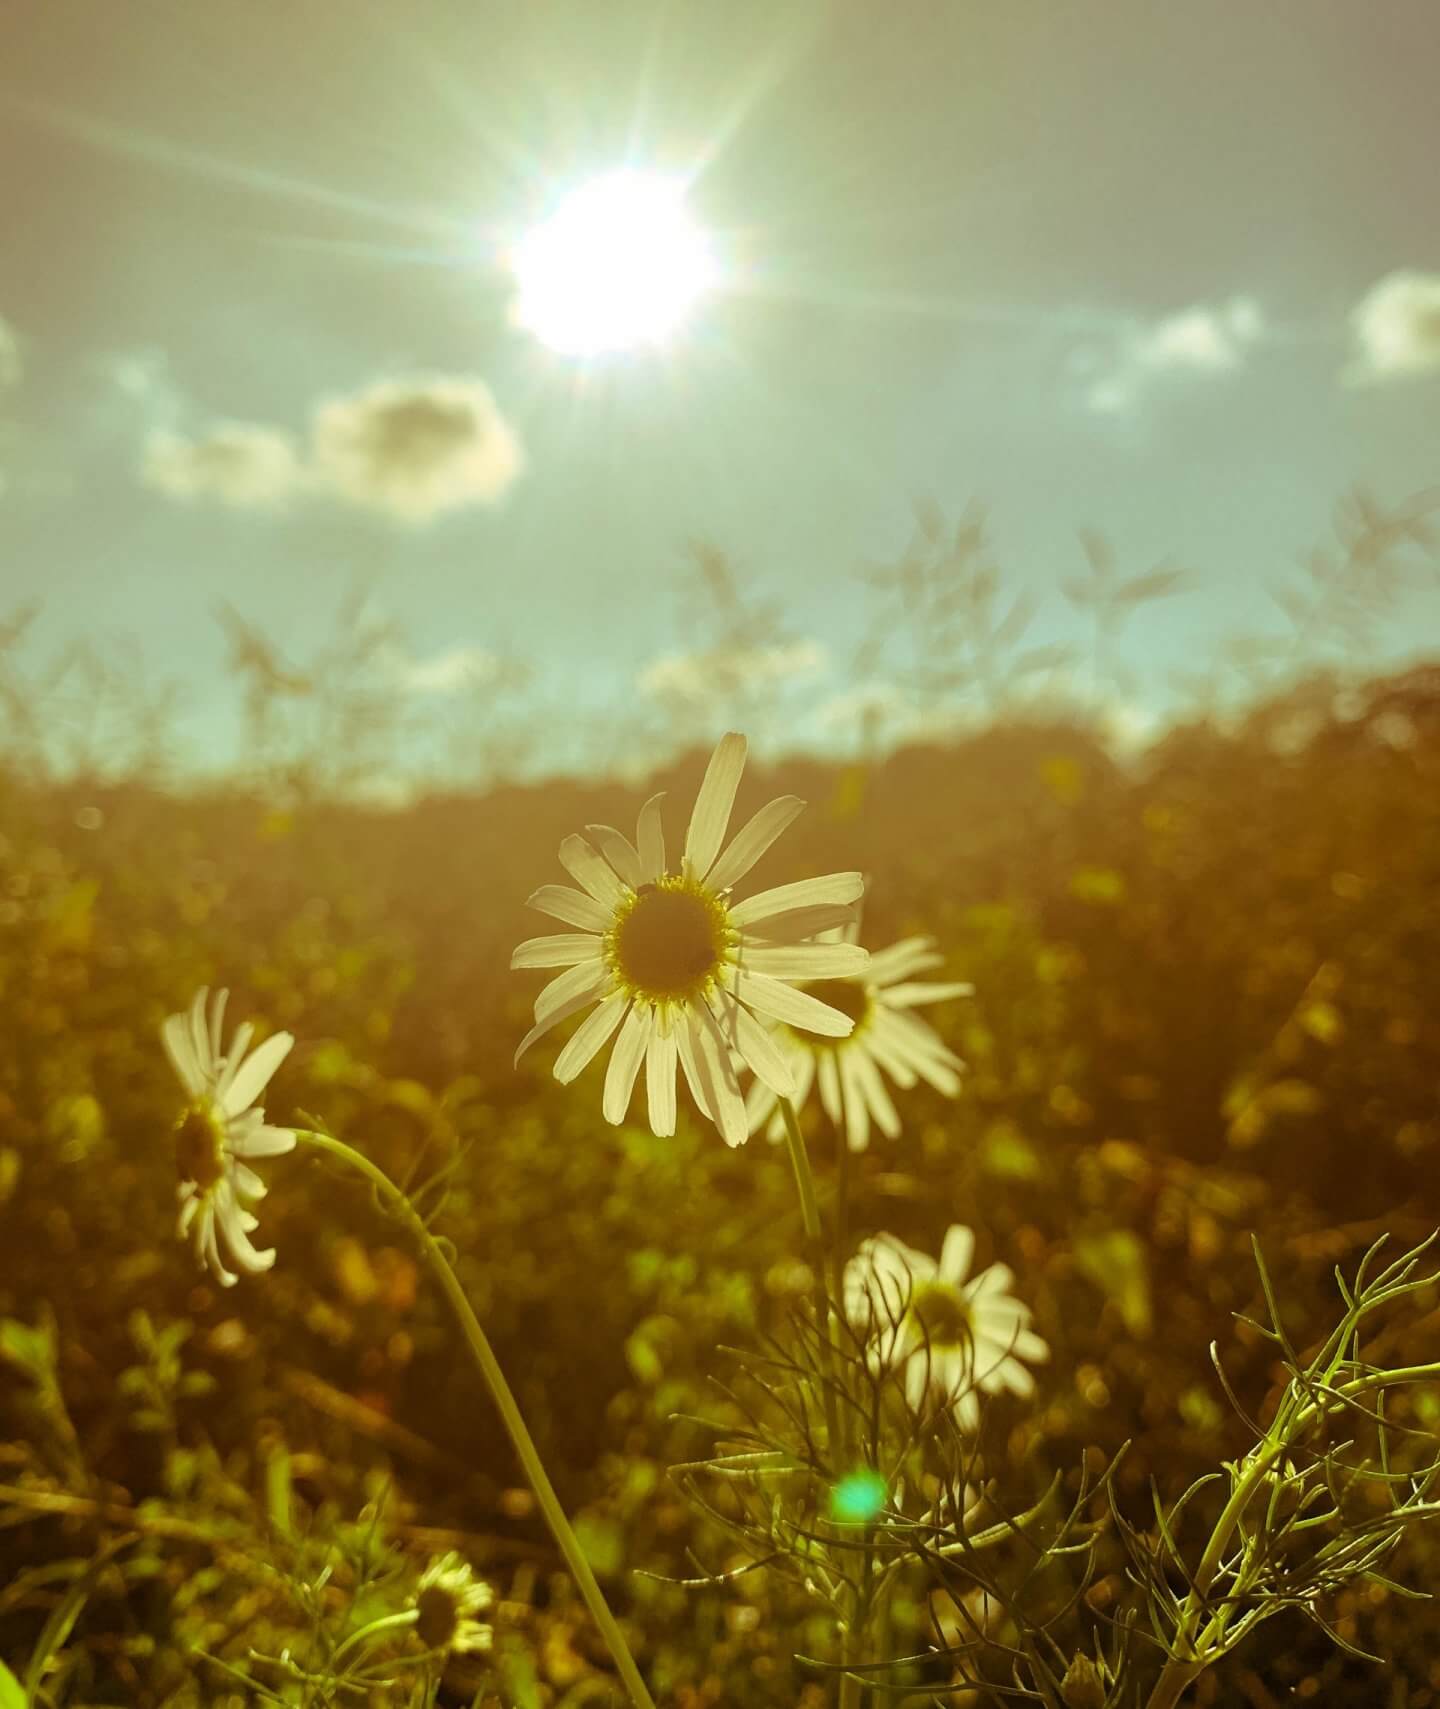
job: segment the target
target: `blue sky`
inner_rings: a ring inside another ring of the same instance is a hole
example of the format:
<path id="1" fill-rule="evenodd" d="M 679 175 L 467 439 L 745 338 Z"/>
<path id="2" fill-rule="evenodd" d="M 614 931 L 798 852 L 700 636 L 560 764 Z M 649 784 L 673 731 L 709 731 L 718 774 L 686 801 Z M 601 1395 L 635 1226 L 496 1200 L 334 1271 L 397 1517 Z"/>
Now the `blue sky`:
<path id="1" fill-rule="evenodd" d="M 1164 700 L 1171 671 L 1210 654 L 1225 634 L 1276 623 L 1262 585 L 1326 532 L 1335 500 L 1358 480 L 1392 500 L 1436 482 L 1440 394 L 1440 229 L 1434 218 L 1440 13 L 1422 3 L 1016 4 L 457 4 L 98 8 L 78 0 L 21 1 L 0 75 L 1 317 L 12 353 L 0 395 L 0 612 L 38 599 L 37 649 L 128 638 L 149 673 L 185 684 L 185 741 L 211 762 L 233 754 L 238 724 L 215 608 L 224 599 L 305 657 L 358 579 L 405 628 L 415 689 L 445 681 L 441 660 L 500 653 L 528 661 L 553 706 L 596 712 L 645 696 L 656 660 L 706 646 L 683 567 L 687 542 L 704 538 L 730 553 L 753 597 L 783 608 L 811 709 L 864 686 L 848 664 L 872 619 L 856 569 L 905 550 L 917 500 L 988 506 L 998 562 L 1037 601 L 1036 638 L 1064 639 L 1073 624 L 1059 587 L 1083 566 L 1078 530 L 1103 530 L 1127 572 L 1167 557 L 1191 570 L 1189 591 L 1140 615 L 1125 645 L 1144 699 Z M 729 280 L 671 347 L 580 366 L 545 349 L 513 321 L 505 248 L 568 187 L 625 161 L 684 173 Z M 416 447 L 374 438 L 379 412 L 415 402 L 473 433 Z M 1408 656 L 1434 634 L 1435 597 L 1417 591 L 1383 632 L 1385 650 Z"/>

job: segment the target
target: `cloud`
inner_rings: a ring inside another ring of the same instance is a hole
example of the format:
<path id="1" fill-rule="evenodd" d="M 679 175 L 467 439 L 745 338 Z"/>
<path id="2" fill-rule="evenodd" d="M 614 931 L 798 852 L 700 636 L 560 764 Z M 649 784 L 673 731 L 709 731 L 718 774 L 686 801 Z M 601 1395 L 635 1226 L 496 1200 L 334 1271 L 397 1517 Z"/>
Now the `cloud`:
<path id="1" fill-rule="evenodd" d="M 142 468 L 142 481 L 159 491 L 186 502 L 210 498 L 235 509 L 280 509 L 309 485 L 308 473 L 292 438 L 280 430 L 261 425 L 233 422 L 218 424 L 199 437 L 190 439 L 168 431 L 153 432 L 147 443 Z"/>
<path id="2" fill-rule="evenodd" d="M 1350 319 L 1357 355 L 1344 376 L 1352 382 L 1382 381 L 1440 371 L 1440 275 L 1401 270 L 1390 274 L 1378 281 L 1352 310 Z"/>
<path id="3" fill-rule="evenodd" d="M 752 648 L 717 647 L 693 652 L 667 654 L 651 662 L 638 676 L 640 692 L 657 701 L 695 705 L 761 688 L 809 678 L 824 668 L 828 654 L 820 643 L 803 641 Z"/>
<path id="4" fill-rule="evenodd" d="M 1113 351 L 1104 357 L 1092 350 L 1080 353 L 1078 368 L 1088 376 L 1084 404 L 1093 413 L 1122 414 L 1135 410 L 1154 386 L 1176 376 L 1215 377 L 1243 368 L 1252 347 L 1264 336 L 1265 326 L 1260 307 L 1251 297 L 1237 296 L 1218 306 L 1196 305 L 1146 325 L 1133 323 L 1120 337 Z"/>
<path id="5" fill-rule="evenodd" d="M 500 673 L 500 662 L 496 655 L 478 645 L 457 643 L 426 658 L 417 658 L 398 647 L 386 649 L 382 657 L 382 668 L 391 682 L 404 692 L 417 695 L 452 695 L 492 680 Z"/>
<path id="6" fill-rule="evenodd" d="M 356 504 L 381 511 L 411 523 L 423 523 L 460 508 L 498 503 L 523 470 L 523 455 L 518 438 L 500 413 L 488 388 L 480 380 L 437 377 L 383 382 L 351 396 L 329 400 L 316 410 L 312 430 L 312 453 L 317 478 L 323 487 Z"/>

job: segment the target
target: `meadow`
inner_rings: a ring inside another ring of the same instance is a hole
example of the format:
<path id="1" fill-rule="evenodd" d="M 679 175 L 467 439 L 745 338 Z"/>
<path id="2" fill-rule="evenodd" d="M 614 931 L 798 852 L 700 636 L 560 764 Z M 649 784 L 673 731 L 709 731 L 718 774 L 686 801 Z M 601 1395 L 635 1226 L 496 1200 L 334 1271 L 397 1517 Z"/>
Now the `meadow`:
<path id="1" fill-rule="evenodd" d="M 1141 754 L 1118 755 L 1086 718 L 1012 711 L 973 731 L 847 762 L 796 758 L 746 773 L 738 815 L 783 792 L 810 804 L 759 871 L 764 884 L 849 868 L 865 874 L 864 943 L 933 936 L 946 980 L 973 984 L 926 1015 L 966 1067 L 958 1097 L 921 1083 L 895 1094 L 903 1126 L 847 1158 L 814 1099 L 801 1112 L 825 1219 L 843 1178 L 849 1244 L 880 1229 L 929 1254 L 954 1222 L 974 1228 L 980 1261 L 1005 1263 L 1048 1348 L 1032 1397 L 996 1393 L 924 1488 L 929 1510 L 1011 1525 L 990 1568 L 922 1547 L 900 1568 L 863 1684 L 838 1682 L 835 1609 L 805 1551 L 827 1522 L 813 1466 L 761 1495 L 703 1467 L 763 1416 L 765 1372 L 817 1383 L 815 1282 L 786 1148 L 760 1133 L 731 1149 L 682 1093 L 674 1137 L 649 1132 L 641 1096 L 619 1127 L 601 1120 L 599 1070 L 556 1085 L 551 1038 L 513 1065 L 538 981 L 508 968 L 512 947 L 542 928 L 523 906 L 572 830 L 631 823 L 641 801 L 665 789 L 676 836 L 705 769 L 706 742 L 634 782 L 562 779 L 429 794 L 401 810 L 236 782 L 180 792 L 143 779 L 0 772 L 0 1644 L 17 1704 L 466 1703 L 524 1708 L 621 1702 L 613 1663 L 546 1529 L 488 1394 L 410 1237 L 371 1190 L 305 1148 L 266 1161 L 261 1233 L 276 1267 L 225 1289 L 175 1234 L 177 1088 L 158 1031 L 202 987 L 228 987 L 232 1014 L 297 1039 L 265 1096 L 268 1121 L 338 1134 L 407 1188 L 453 1262 L 656 1702 L 684 1708 L 938 1701 L 1145 1702 L 1163 1660 L 1142 1618 L 1125 1671 L 1103 1677 L 1147 1557 L 1180 1596 L 1188 1576 L 1165 1566 L 1166 1504 L 1249 1451 L 1281 1401 L 1288 1351 L 1308 1361 L 1346 1309 L 1339 1287 L 1383 1235 L 1382 1266 L 1435 1228 L 1440 1024 L 1434 953 L 1440 885 L 1440 677 L 1424 667 L 1345 686 L 1317 675 L 1232 717 L 1185 720 Z M 1288 1701 L 1410 1709 L 1440 1701 L 1440 1651 L 1425 1593 L 1440 1581 L 1436 1531 L 1423 1510 L 1370 1562 L 1287 1599 L 1277 1565 L 1274 1616 L 1194 1681 L 1186 1702 L 1257 1709 Z M 420 1639 L 421 1574 L 453 1553 L 490 1589 L 487 1648 Z M 1364 1359 L 1398 1370 L 1435 1358 L 1440 1286 L 1430 1283 L 1366 1319 Z M 1403 1386 L 1379 1423 L 1385 1471 L 1423 1467 L 1440 1415 L 1440 1384 Z M 1196 1558 L 1221 1500 L 1207 1483 L 1173 1519 L 1178 1558 Z M 1393 1490 L 1383 1479 L 1336 1502 L 1363 1530 Z M 1326 1425 L 1327 1479 L 1371 1418 Z M 1306 1550 L 1267 1497 L 1276 1563 Z M 1289 1341 L 1272 1341 L 1254 1237 Z M 1050 1688 L 1016 1662 L 1056 1656 Z"/>

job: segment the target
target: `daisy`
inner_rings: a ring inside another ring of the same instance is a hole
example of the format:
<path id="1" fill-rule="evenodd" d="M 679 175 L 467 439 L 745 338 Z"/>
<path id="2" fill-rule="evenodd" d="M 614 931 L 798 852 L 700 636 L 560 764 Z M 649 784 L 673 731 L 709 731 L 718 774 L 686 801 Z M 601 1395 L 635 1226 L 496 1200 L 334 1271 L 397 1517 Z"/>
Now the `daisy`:
<path id="1" fill-rule="evenodd" d="M 415 1631 L 428 1649 L 446 1649 L 458 1654 L 480 1652 L 490 1650 L 493 1636 L 492 1627 L 473 1618 L 490 1607 L 494 1598 L 489 1584 L 475 1578 L 468 1564 L 457 1553 L 451 1552 L 430 1563 L 418 1582 L 415 1603 Z"/>
<path id="2" fill-rule="evenodd" d="M 225 1287 L 237 1281 L 221 1259 L 220 1239 L 234 1263 L 249 1274 L 266 1271 L 275 1263 L 275 1249 L 256 1251 L 248 1237 L 258 1224 L 249 1207 L 265 1195 L 265 1185 L 244 1160 L 281 1155 L 296 1145 L 293 1132 L 264 1124 L 264 1111 L 255 1104 L 295 1041 L 289 1032 L 275 1033 L 246 1057 L 253 1028 L 247 1021 L 235 1029 L 228 1054 L 222 1052 L 221 1031 L 228 992 L 222 989 L 207 1004 L 208 988 L 199 990 L 188 1014 L 171 1014 L 162 1025 L 161 1038 L 168 1057 L 190 1101 L 175 1127 L 175 1150 L 180 1202 L 178 1234 L 192 1233 L 197 1256 Z"/>
<path id="3" fill-rule="evenodd" d="M 640 810 L 635 845 L 615 829 L 597 825 L 562 841 L 559 859 L 582 888 L 545 885 L 527 903 L 576 929 L 571 933 L 528 940 L 514 951 L 511 968 L 567 968 L 538 994 L 533 1026 L 515 1057 L 570 1014 L 596 1005 L 559 1054 L 553 1073 L 562 1084 L 571 1082 L 618 1031 L 605 1078 L 602 1113 L 613 1125 L 623 1121 L 643 1062 L 652 1132 L 666 1137 L 675 1131 L 677 1062 L 698 1105 L 731 1146 L 745 1142 L 749 1129 L 734 1065 L 737 1057 L 777 1096 L 791 1097 L 796 1089 L 791 1067 L 768 1033 L 772 1021 L 837 1039 L 849 1034 L 854 1023 L 846 1012 L 795 988 L 796 982 L 843 978 L 863 971 L 869 957 L 856 944 L 806 941 L 851 919 L 864 886 L 858 871 L 805 879 L 734 901 L 732 890 L 802 810 L 804 802 L 787 795 L 761 808 L 722 850 L 746 756 L 746 739 L 732 732 L 720 740 L 694 804 L 679 866 L 668 865 L 658 794 Z"/>
<path id="4" fill-rule="evenodd" d="M 889 1138 L 898 1137 L 901 1123 L 883 1076 L 907 1090 L 921 1077 L 947 1097 L 958 1095 L 963 1064 L 929 1025 L 910 1012 L 917 1006 L 974 993 L 968 982 L 926 982 L 913 977 L 943 963 L 931 937 L 911 937 L 872 955 L 863 971 L 808 985 L 809 994 L 853 1018 L 854 1031 L 841 1041 L 809 1038 L 783 1025 L 773 1035 L 795 1078 L 795 1106 L 802 1104 L 817 1079 L 821 1102 L 835 1129 L 844 1129 L 850 1151 L 862 1151 L 868 1147 L 872 1122 Z M 784 1137 L 784 1119 L 771 1088 L 757 1078 L 747 1098 L 747 1119 L 752 1133 L 768 1122 L 767 1135 L 776 1142 Z M 858 922 L 826 935 L 850 943 L 858 936 Z"/>
<path id="5" fill-rule="evenodd" d="M 1031 1311 L 1008 1292 L 1014 1277 L 1008 1267 L 998 1263 L 970 1278 L 975 1236 L 969 1228 L 956 1224 L 946 1232 L 939 1262 L 885 1233 L 866 1239 L 846 1268 L 844 1282 L 846 1316 L 867 1338 L 873 1369 L 901 1368 L 910 1405 L 918 1412 L 929 1392 L 954 1409 L 962 1428 L 973 1430 L 979 1422 L 978 1393 L 1008 1390 L 1023 1398 L 1032 1395 L 1036 1385 L 1024 1361 L 1043 1363 L 1050 1356 L 1047 1344 L 1029 1327 Z"/>

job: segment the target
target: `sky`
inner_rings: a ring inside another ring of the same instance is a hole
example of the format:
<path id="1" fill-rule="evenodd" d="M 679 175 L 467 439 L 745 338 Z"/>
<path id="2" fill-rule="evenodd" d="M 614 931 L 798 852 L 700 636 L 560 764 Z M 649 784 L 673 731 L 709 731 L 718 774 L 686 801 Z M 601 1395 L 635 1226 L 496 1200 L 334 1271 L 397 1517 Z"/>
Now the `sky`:
<path id="1" fill-rule="evenodd" d="M 182 3 L 10 0 L 0 78 L 0 613 L 39 603 L 31 646 L 54 655 L 79 638 L 128 650 L 148 678 L 182 685 L 186 742 L 216 764 L 237 751 L 239 717 L 217 610 L 226 602 L 304 660 L 356 590 L 404 631 L 384 666 L 407 693 L 435 699 L 498 657 L 524 661 L 561 717 L 547 739 L 565 760 L 564 720 L 689 691 L 715 635 L 698 616 L 687 552 L 699 540 L 725 552 L 748 596 L 784 612 L 784 642 L 750 663 L 804 680 L 810 731 L 848 697 L 904 693 L 902 660 L 853 660 L 876 621 L 861 571 L 902 555 L 924 506 L 952 519 L 983 503 L 998 564 L 1033 601 L 1036 642 L 1066 641 L 1076 622 L 1062 590 L 1085 566 L 1081 530 L 1101 531 L 1125 574 L 1168 561 L 1187 570 L 1184 591 L 1140 612 L 1122 644 L 1143 702 L 1237 631 L 1276 625 L 1265 584 L 1327 533 L 1336 501 L 1357 482 L 1394 502 L 1440 479 L 1440 223 L 1435 220 L 1440 12 L 1425 0 L 1223 0 L 1187 7 L 1135 0 L 873 5 L 872 0 L 592 0 Z M 624 166 L 674 174 L 715 256 L 718 280 L 667 343 L 583 360 L 549 348 L 517 318 L 511 256 L 574 187 Z M 1402 599 L 1380 640 L 1396 659 L 1426 648 L 1440 605 L 1422 588 Z"/>

